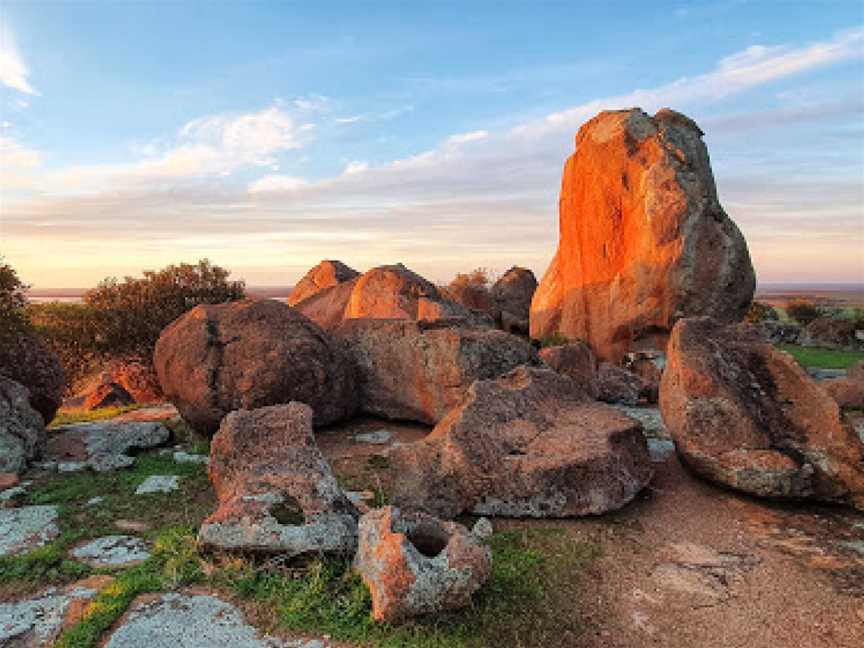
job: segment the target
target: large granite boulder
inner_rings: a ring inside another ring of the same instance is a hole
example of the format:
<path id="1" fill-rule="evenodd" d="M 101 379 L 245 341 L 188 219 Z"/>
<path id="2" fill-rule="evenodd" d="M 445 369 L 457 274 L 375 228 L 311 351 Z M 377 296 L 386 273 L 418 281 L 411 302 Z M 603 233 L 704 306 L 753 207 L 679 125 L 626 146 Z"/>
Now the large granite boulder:
<path id="1" fill-rule="evenodd" d="M 349 555 L 356 549 L 358 512 L 340 488 L 330 467 L 315 442 L 312 429 L 313 412 L 306 404 L 292 402 L 286 405 L 271 406 L 249 411 L 240 409 L 226 416 L 212 442 L 209 467 L 209 476 L 219 501 L 219 508 L 203 522 L 199 532 L 199 540 L 204 547 L 212 549 L 284 554 L 289 556 L 323 552 Z"/>
<path id="2" fill-rule="evenodd" d="M 789 355 L 774 349 L 756 330 L 745 325 L 724 326 L 710 318 L 690 318 L 677 322 L 670 339 L 666 369 L 661 382 L 660 405 L 664 420 L 683 461 L 702 477 L 756 496 L 783 498 L 802 498 L 850 503 L 864 510 L 864 444 L 841 417 L 838 406 Z"/>
<path id="3" fill-rule="evenodd" d="M 45 447 L 47 437 L 42 416 L 32 407 L 28 390 L 17 382 L 0 376 L 0 473 L 20 473 L 26 468 L 27 464 L 40 456 Z"/>
<path id="4" fill-rule="evenodd" d="M 310 405 L 315 413 L 315 425 L 328 424 L 350 416 L 357 408 L 354 372 L 342 349 L 316 324 L 289 306 L 273 300 L 257 300 L 214 305 L 199 305 L 167 326 L 156 344 L 154 362 L 163 392 L 185 419 L 202 431 L 213 434 L 228 411 L 249 409 L 296 400 Z"/>
<path id="5" fill-rule="evenodd" d="M 477 329 L 441 322 L 436 323 L 401 320 L 377 320 L 360 319 L 345 321 L 333 334 L 343 341 L 358 370 L 362 409 L 368 413 L 394 419 L 413 420 L 430 424 L 436 423 L 459 402 L 474 380 L 498 376 L 519 365 L 539 363 L 536 350 L 525 340 L 494 329 Z"/>
<path id="6" fill-rule="evenodd" d="M 490 292 L 494 317 L 497 325 L 505 331 L 516 334 L 528 335 L 529 330 L 529 314 L 532 299 L 538 285 L 535 275 L 531 270 L 517 266 L 513 266 L 493 284 Z"/>
<path id="7" fill-rule="evenodd" d="M 287 301 L 289 305 L 294 306 L 324 290 L 352 280 L 361 275 L 357 271 L 338 260 L 323 260 L 317 265 L 310 269 L 302 279 L 296 284 Z"/>
<path id="8" fill-rule="evenodd" d="M 394 623 L 419 615 L 470 606 L 472 594 L 481 587 L 491 574 L 491 550 L 459 524 L 443 521 L 420 512 L 406 513 L 390 506 L 368 512 L 360 519 L 358 551 L 353 565 L 369 588 L 372 600 L 372 616 L 377 621 Z"/>
<path id="9" fill-rule="evenodd" d="M 396 319 L 432 321 L 457 317 L 471 319 L 470 311 L 459 304 L 444 297 L 432 283 L 410 270 L 401 264 L 382 266 L 370 270 L 357 279 L 345 311 L 345 319 Z"/>
<path id="10" fill-rule="evenodd" d="M 602 513 L 624 507 L 649 481 L 653 473 L 641 424 L 608 406 L 589 400 L 570 379 L 547 368 L 520 367 L 494 380 L 476 380 L 462 402 L 422 441 L 392 449 L 388 456 L 395 479 L 390 497 L 395 505 L 411 510 L 422 510 L 450 519 L 464 512 L 515 517 L 561 517 Z"/>
<path id="11" fill-rule="evenodd" d="M 708 314 L 726 322 L 738 321 L 746 314 L 754 292 L 755 278 L 745 239 L 719 203 L 702 131 L 686 116 L 664 108 L 653 117 L 637 109 L 601 113 L 581 127 L 576 139 L 576 150 L 564 166 L 560 202 L 560 245 L 534 296 L 531 308 L 531 336 L 539 340 L 555 334 L 586 341 L 601 359 L 619 362 L 625 352 L 643 348 L 662 349 L 677 318 Z"/>
<path id="12" fill-rule="evenodd" d="M 326 331 L 332 331 L 344 321 L 346 309 L 352 293 L 357 282 L 357 278 L 325 288 L 297 303 L 294 308 L 308 318 L 313 321 Z"/>
<path id="13" fill-rule="evenodd" d="M 592 399 L 598 399 L 600 394 L 598 379 L 598 372 L 597 359 L 589 346 L 581 341 L 564 345 L 552 346 L 541 349 L 539 353 L 541 360 L 554 370 L 565 375 L 575 382 L 579 389 Z"/>
<path id="14" fill-rule="evenodd" d="M 46 345 L 36 334 L 29 331 L 21 331 L 4 336 L 3 342 L 0 346 L 0 376 L 4 376 L 26 387 L 29 392 L 31 406 L 40 413 L 46 425 L 52 421 L 61 404 L 66 386 L 66 376 L 59 356 Z"/>

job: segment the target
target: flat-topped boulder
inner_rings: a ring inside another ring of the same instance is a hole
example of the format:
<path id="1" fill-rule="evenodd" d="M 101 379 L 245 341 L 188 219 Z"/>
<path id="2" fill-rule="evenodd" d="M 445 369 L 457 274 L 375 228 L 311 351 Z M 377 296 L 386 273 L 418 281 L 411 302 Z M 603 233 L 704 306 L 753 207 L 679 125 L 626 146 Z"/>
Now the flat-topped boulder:
<path id="1" fill-rule="evenodd" d="M 310 269 L 294 287 L 287 301 L 289 305 L 294 306 L 324 290 L 355 279 L 360 273 L 338 260 L 323 260 L 318 264 Z"/>
<path id="2" fill-rule="evenodd" d="M 28 464 L 39 457 L 45 448 L 47 438 L 43 418 L 32 406 L 28 389 L 14 381 L 0 376 L 0 473 L 18 474 L 24 470 Z"/>
<path id="3" fill-rule="evenodd" d="M 493 329 L 468 328 L 460 322 L 422 322 L 399 320 L 356 319 L 344 322 L 334 333 L 346 346 L 358 369 L 362 409 L 368 413 L 393 419 L 413 420 L 429 424 L 436 423 L 459 402 L 474 380 L 495 377 L 523 364 L 538 364 L 539 360 L 535 349 L 524 339 Z"/>
<path id="4" fill-rule="evenodd" d="M 515 517 L 561 517 L 598 514 L 624 507 L 649 481 L 653 474 L 647 446 L 640 423 L 603 404 L 591 401 L 570 379 L 547 368 L 520 367 L 497 379 L 475 381 L 460 404 L 422 441 L 392 449 L 388 455 L 395 479 L 390 499 L 398 506 L 411 510 L 422 510 L 448 519 L 466 513 Z"/>
<path id="5" fill-rule="evenodd" d="M 297 400 L 312 406 L 316 425 L 324 425 L 349 417 L 357 408 L 353 369 L 342 349 L 316 324 L 291 307 L 273 300 L 249 300 L 216 305 L 199 305 L 166 327 L 156 344 L 154 361 L 163 391 L 185 419 L 202 432 L 213 434 L 226 414 L 237 409 L 250 409 Z"/>
<path id="6" fill-rule="evenodd" d="M 690 118 L 665 108 L 652 117 L 636 108 L 601 113 L 579 128 L 575 152 L 566 162 L 561 187 L 558 249 L 534 296 L 531 308 L 531 337 L 541 340 L 555 334 L 587 342 L 601 359 L 619 362 L 626 352 L 644 348 L 663 349 L 672 326 L 678 318 L 707 314 L 725 322 L 740 321 L 747 311 L 755 289 L 755 277 L 745 240 L 719 202 L 702 131 Z"/>
<path id="7" fill-rule="evenodd" d="M 212 442 L 209 469 L 209 476 L 219 501 L 219 508 L 201 524 L 198 541 L 208 549 L 295 555 L 319 552 L 349 554 L 356 548 L 357 520 L 359 513 L 340 488 L 330 467 L 315 442 L 312 429 L 313 412 L 306 404 L 293 402 L 288 404 L 233 412 L 226 416 Z"/>
<path id="8" fill-rule="evenodd" d="M 81 470 L 89 468 L 97 472 L 103 472 L 130 467 L 135 463 L 134 452 L 161 446 L 170 439 L 170 430 L 161 422 L 132 422 L 109 420 L 89 423 L 80 423 L 57 427 L 53 430 L 47 444 L 46 458 L 61 466 L 65 465 L 74 466 Z"/>
<path id="9" fill-rule="evenodd" d="M 852 428 L 843 421 L 837 404 L 823 391 L 789 355 L 774 348 L 754 328 L 743 325 L 724 325 L 709 318 L 688 318 L 676 323 L 668 349 L 667 365 L 661 382 L 660 407 L 667 427 L 676 444 L 679 455 L 692 470 L 707 479 L 744 492 L 763 497 L 809 499 L 847 503 L 864 510 L 864 445 Z"/>

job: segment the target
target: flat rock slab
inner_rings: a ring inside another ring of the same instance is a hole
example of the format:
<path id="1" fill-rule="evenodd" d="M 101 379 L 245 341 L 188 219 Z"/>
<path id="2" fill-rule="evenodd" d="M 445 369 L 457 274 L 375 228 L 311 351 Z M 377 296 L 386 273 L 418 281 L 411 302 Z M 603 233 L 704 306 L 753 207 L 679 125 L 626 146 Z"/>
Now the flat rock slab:
<path id="1" fill-rule="evenodd" d="M 209 465 L 209 456 L 205 455 L 187 453 L 183 451 L 178 451 L 173 453 L 173 459 L 175 463 L 190 464 Z"/>
<path id="2" fill-rule="evenodd" d="M 150 555 L 146 542 L 139 538 L 132 536 L 116 535 L 96 539 L 72 550 L 70 555 L 75 559 L 83 562 L 94 568 L 120 568 L 139 564 L 149 559 Z"/>
<path id="3" fill-rule="evenodd" d="M 57 537 L 59 530 L 57 524 L 58 512 L 56 506 L 29 506 L 13 509 L 0 509 L 0 557 L 18 554 L 40 547 Z"/>
<path id="4" fill-rule="evenodd" d="M 619 404 L 610 404 L 610 406 L 642 423 L 644 433 L 648 438 L 671 439 L 669 433 L 663 421 L 661 413 L 658 407 L 644 407 Z"/>
<path id="5" fill-rule="evenodd" d="M 135 492 L 136 495 L 140 495 L 158 493 L 166 493 L 174 491 L 179 488 L 179 477 L 175 475 L 154 475 L 149 477 L 139 485 Z"/>
<path id="6" fill-rule="evenodd" d="M 58 427 L 49 439 L 47 455 L 49 459 L 56 462 L 58 471 L 74 471 L 88 468 L 98 472 L 102 472 L 130 467 L 135 463 L 134 457 L 127 454 L 134 450 L 143 450 L 159 446 L 167 442 L 170 437 L 170 430 L 159 422 L 125 422 L 110 421 L 106 422 L 85 423 Z"/>
<path id="7" fill-rule="evenodd" d="M 155 648 L 159 647 L 184 648 L 209 648 L 219 646 L 229 646 L 233 648 L 326 648 L 326 643 L 321 641 L 284 642 L 271 637 L 260 637 L 257 630 L 245 622 L 240 612 L 230 604 L 212 596 L 169 593 L 151 601 L 144 600 L 134 606 L 123 623 L 111 636 L 105 648 Z"/>

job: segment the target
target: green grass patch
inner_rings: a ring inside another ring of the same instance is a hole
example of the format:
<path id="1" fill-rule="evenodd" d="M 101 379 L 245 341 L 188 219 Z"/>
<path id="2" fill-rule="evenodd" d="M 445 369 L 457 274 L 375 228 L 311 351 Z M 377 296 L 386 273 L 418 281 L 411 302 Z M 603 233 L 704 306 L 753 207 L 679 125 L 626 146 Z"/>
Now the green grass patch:
<path id="1" fill-rule="evenodd" d="M 49 430 L 60 426 L 78 423 L 96 422 L 113 418 L 122 414 L 147 407 L 148 405 L 139 403 L 116 407 L 110 407 L 102 408 L 90 411 L 84 410 L 62 410 L 57 413 L 55 417 L 48 426 Z"/>
<path id="2" fill-rule="evenodd" d="M 459 612 L 436 614 L 398 626 L 374 623 L 371 618 L 371 602 L 368 591 L 346 562 L 335 560 L 320 560 L 309 563 L 301 574 L 259 573 L 250 563 L 240 563 L 219 573 L 217 580 L 240 597 L 253 601 L 263 617 L 276 618 L 279 625 L 291 631 L 314 634 L 328 634 L 338 641 L 357 642 L 382 648 L 481 648 L 502 646 L 558 646 L 562 637 L 575 638 L 582 634 L 585 628 L 578 614 L 582 575 L 587 567 L 600 555 L 595 542 L 571 535 L 560 529 L 545 528 L 496 533 L 490 540 L 493 556 L 493 572 L 489 581 L 476 596 L 473 607 Z"/>
<path id="3" fill-rule="evenodd" d="M 66 584 L 87 576 L 91 570 L 85 565 L 67 559 L 67 551 L 82 537 L 80 533 L 67 532 L 48 544 L 22 555 L 10 556 L 0 558 L 0 590 L 6 594 L 26 592 L 40 586 Z"/>
<path id="4" fill-rule="evenodd" d="M 98 645 L 103 633 L 113 625 L 126 611 L 136 597 L 144 593 L 174 589 L 201 580 L 200 560 L 195 549 L 195 541 L 192 528 L 167 528 L 155 539 L 153 556 L 144 563 L 119 574 L 116 581 L 97 596 L 84 619 L 80 623 L 64 632 L 56 643 L 54 648 L 91 648 Z"/>
<path id="5" fill-rule="evenodd" d="M 858 362 L 864 360 L 864 351 L 851 351 L 810 347 L 803 347 L 795 345 L 777 345 L 780 349 L 789 353 L 805 368 L 838 369 L 846 369 Z"/>

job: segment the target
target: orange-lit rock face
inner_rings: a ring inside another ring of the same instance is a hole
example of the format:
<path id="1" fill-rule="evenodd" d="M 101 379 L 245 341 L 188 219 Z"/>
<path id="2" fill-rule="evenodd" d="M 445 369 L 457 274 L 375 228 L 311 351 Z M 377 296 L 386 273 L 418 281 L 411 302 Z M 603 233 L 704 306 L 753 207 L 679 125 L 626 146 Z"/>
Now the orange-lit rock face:
<path id="1" fill-rule="evenodd" d="M 297 283 L 288 299 L 288 304 L 293 306 L 315 295 L 321 291 L 351 280 L 359 276 L 357 271 L 338 260 L 324 260 L 309 270 L 305 276 Z"/>
<path id="2" fill-rule="evenodd" d="M 576 151 L 565 164 L 560 201 L 560 238 L 558 250 L 531 301 L 531 337 L 542 338 L 555 333 L 588 342 L 600 358 L 617 361 L 630 349 L 663 347 L 674 322 L 680 317 L 706 314 L 728 322 L 742 318 L 750 302 L 756 283 L 745 240 L 719 204 L 707 152 L 698 127 L 685 116 L 665 109 L 652 118 L 637 108 L 627 111 L 605 112 L 586 123 L 577 134 Z"/>

